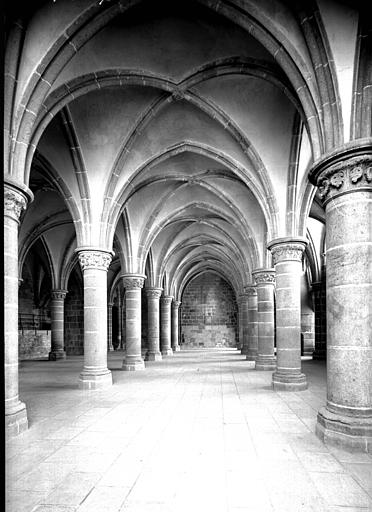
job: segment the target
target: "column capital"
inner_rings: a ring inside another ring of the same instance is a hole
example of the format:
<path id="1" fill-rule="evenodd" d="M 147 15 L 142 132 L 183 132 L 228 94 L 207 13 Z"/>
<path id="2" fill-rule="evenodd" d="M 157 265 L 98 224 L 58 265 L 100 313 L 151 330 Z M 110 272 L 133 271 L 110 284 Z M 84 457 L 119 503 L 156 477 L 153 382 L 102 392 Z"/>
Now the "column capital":
<path id="1" fill-rule="evenodd" d="M 83 271 L 89 268 L 93 268 L 107 271 L 112 259 L 113 253 L 109 251 L 101 249 L 86 247 L 88 248 L 78 248 L 74 251 L 78 253 L 79 262 L 82 270 Z"/>
<path id="2" fill-rule="evenodd" d="M 112 308 L 114 305 L 114 303 L 112 302 L 108 302 L 107 306 L 110 308 Z"/>
<path id="3" fill-rule="evenodd" d="M 51 297 L 52 299 L 63 300 L 65 299 L 68 292 L 68 290 L 56 289 L 51 291 Z"/>
<path id="4" fill-rule="evenodd" d="M 146 278 L 146 276 L 141 274 L 124 274 L 121 276 L 125 289 L 142 289 Z"/>
<path id="5" fill-rule="evenodd" d="M 162 288 L 154 287 L 146 287 L 145 290 L 146 295 L 148 298 L 159 299 L 160 299 L 163 289 Z"/>
<path id="6" fill-rule="evenodd" d="M 279 238 L 273 240 L 267 244 L 267 248 L 271 251 L 273 259 L 274 265 L 280 262 L 285 261 L 302 261 L 302 256 L 306 246 L 308 242 L 306 238 L 302 237 L 285 237 Z"/>
<path id="7" fill-rule="evenodd" d="M 251 284 L 252 285 L 248 285 L 244 286 L 244 293 L 248 296 L 257 296 L 257 290 L 255 285 Z"/>
<path id="8" fill-rule="evenodd" d="M 181 301 L 173 300 L 172 303 L 172 308 L 174 309 L 178 309 L 181 304 Z"/>
<path id="9" fill-rule="evenodd" d="M 7 216 L 18 222 L 20 218 L 22 211 L 26 209 L 27 205 L 27 197 L 23 193 L 12 187 L 4 183 L 4 216 Z"/>
<path id="10" fill-rule="evenodd" d="M 165 295 L 160 298 L 161 302 L 165 305 L 170 305 L 172 303 L 173 297 L 174 296 L 169 296 Z"/>
<path id="11" fill-rule="evenodd" d="M 314 163 L 309 173 L 309 178 L 310 182 L 318 187 L 321 199 L 325 205 L 332 199 L 341 195 L 357 191 L 372 191 L 372 139 L 365 139 L 357 143 L 353 142 L 345 145 L 342 151 L 335 151 L 326 155 Z"/>
<path id="12" fill-rule="evenodd" d="M 274 286 L 275 282 L 275 269 L 269 268 L 265 268 L 261 269 L 253 270 L 252 275 L 253 277 L 257 286 L 262 285 L 273 284 Z"/>

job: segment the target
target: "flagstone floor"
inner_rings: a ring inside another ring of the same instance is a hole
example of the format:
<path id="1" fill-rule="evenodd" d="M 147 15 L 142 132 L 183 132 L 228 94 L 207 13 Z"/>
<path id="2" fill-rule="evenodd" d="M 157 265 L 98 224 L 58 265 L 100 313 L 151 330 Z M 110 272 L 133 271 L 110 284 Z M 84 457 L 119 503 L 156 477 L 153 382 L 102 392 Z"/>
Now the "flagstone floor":
<path id="1" fill-rule="evenodd" d="M 301 392 L 274 392 L 271 388 L 271 372 L 255 371 L 254 365 L 233 349 L 184 350 L 159 362 L 149 362 L 145 371 L 127 372 L 121 370 L 123 352 L 110 352 L 108 358 L 114 385 L 106 391 L 82 391 L 77 388 L 78 375 L 83 363 L 83 357 L 70 357 L 65 361 L 23 361 L 20 368 L 20 397 L 28 406 L 29 430 L 6 443 L 6 512 L 229 512 L 372 511 L 372 455 L 351 453 L 326 446 L 314 435 L 317 410 L 325 403 L 325 363 L 304 359 L 303 368 L 308 377 L 309 389 Z"/>

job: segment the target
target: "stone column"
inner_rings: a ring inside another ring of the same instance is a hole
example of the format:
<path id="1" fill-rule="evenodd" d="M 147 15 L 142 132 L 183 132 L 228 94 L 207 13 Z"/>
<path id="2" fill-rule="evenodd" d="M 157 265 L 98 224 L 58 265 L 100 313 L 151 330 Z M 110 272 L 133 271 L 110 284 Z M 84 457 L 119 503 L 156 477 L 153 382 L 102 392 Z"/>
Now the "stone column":
<path id="1" fill-rule="evenodd" d="M 64 349 L 64 304 L 67 293 L 67 290 L 53 290 L 51 293 L 51 351 L 49 354 L 49 360 L 53 361 L 61 359 L 66 359 L 66 353 Z"/>
<path id="2" fill-rule="evenodd" d="M 239 336 L 242 341 L 241 344 L 241 355 L 247 355 L 248 351 L 248 346 L 249 342 L 248 337 L 248 297 L 245 292 L 239 295 Z"/>
<path id="3" fill-rule="evenodd" d="M 109 303 L 108 304 L 108 313 L 107 311 L 108 319 L 108 351 L 113 351 L 114 349 L 112 341 L 112 311 L 113 303 L 111 302 Z"/>
<path id="4" fill-rule="evenodd" d="M 181 303 L 182 302 L 178 301 L 173 300 L 171 306 L 171 345 L 173 352 L 177 352 L 180 351 L 179 338 L 179 307 Z"/>
<path id="5" fill-rule="evenodd" d="M 162 360 L 162 356 L 160 350 L 160 317 L 159 300 L 162 292 L 162 288 L 150 287 L 145 289 L 147 298 L 148 310 L 148 351 L 146 356 L 146 360 L 151 361 L 155 361 Z"/>
<path id="6" fill-rule="evenodd" d="M 245 300 L 244 294 L 242 293 L 238 296 L 237 300 L 238 308 L 238 335 L 237 350 L 238 350 L 242 351 L 243 349 L 244 344 L 243 335 L 243 304 Z"/>
<path id="7" fill-rule="evenodd" d="M 276 322 L 277 368 L 273 374 L 272 383 L 274 389 L 278 390 L 297 391 L 307 389 L 306 377 L 301 371 L 301 283 L 302 257 L 307 243 L 306 239 L 299 237 L 285 237 L 273 240 L 267 245 L 272 254 L 276 273 Z"/>
<path id="8" fill-rule="evenodd" d="M 92 248 L 77 249 L 80 264 L 83 272 L 84 292 L 84 364 L 83 369 L 79 377 L 79 388 L 92 390 L 105 388 L 112 385 L 112 375 L 107 366 L 107 271 L 112 258 L 112 253 L 103 250 Z"/>
<path id="9" fill-rule="evenodd" d="M 251 285 L 243 287 L 247 296 L 247 344 L 246 359 L 250 361 L 255 361 L 257 357 L 258 347 L 258 320 L 257 318 L 258 314 L 257 291 L 256 287 Z"/>
<path id="10" fill-rule="evenodd" d="M 163 356 L 173 355 L 173 351 L 171 347 L 171 305 L 173 298 L 172 296 L 162 296 L 160 300 L 160 308 L 161 312 L 160 319 L 161 317 L 160 324 L 161 352 Z"/>
<path id="11" fill-rule="evenodd" d="M 126 327 L 126 351 L 122 366 L 123 370 L 131 371 L 144 370 L 145 366 L 141 353 L 141 292 L 146 276 L 138 274 L 127 274 L 123 276 L 123 281 L 126 292 L 125 297 Z"/>
<path id="12" fill-rule="evenodd" d="M 19 400 L 18 365 L 18 288 L 19 284 L 18 277 L 18 229 L 21 212 L 26 208 L 27 198 L 25 194 L 4 183 L 4 384 L 5 406 L 5 430 L 6 436 L 14 436 L 28 429 L 27 413 L 25 404 Z"/>
<path id="13" fill-rule="evenodd" d="M 326 284 L 325 280 L 312 283 L 312 288 L 314 308 L 315 330 L 315 349 L 313 353 L 313 360 L 326 360 L 326 343 L 327 337 L 326 332 L 327 328 L 326 315 Z"/>
<path id="14" fill-rule="evenodd" d="M 333 153 L 319 161 L 313 167 L 309 176 L 312 183 L 317 185 L 325 208 L 326 216 L 326 267 L 327 271 L 326 288 L 327 311 L 327 405 L 319 410 L 316 431 L 318 436 L 327 443 L 340 445 L 349 449 L 372 452 L 372 266 L 372 143 L 357 146 L 350 143 L 343 153 Z"/>
<path id="15" fill-rule="evenodd" d="M 256 283 L 257 293 L 257 301 L 258 311 L 257 315 L 258 335 L 258 347 L 255 368 L 258 370 L 275 370 L 276 366 L 276 362 L 274 352 L 274 297 L 275 269 L 258 269 L 251 273 Z"/>
<path id="16" fill-rule="evenodd" d="M 118 310 L 117 317 L 117 334 L 116 341 L 118 348 L 123 348 L 122 333 L 122 303 L 120 295 L 120 290 L 118 290 L 117 295 L 117 306 Z"/>

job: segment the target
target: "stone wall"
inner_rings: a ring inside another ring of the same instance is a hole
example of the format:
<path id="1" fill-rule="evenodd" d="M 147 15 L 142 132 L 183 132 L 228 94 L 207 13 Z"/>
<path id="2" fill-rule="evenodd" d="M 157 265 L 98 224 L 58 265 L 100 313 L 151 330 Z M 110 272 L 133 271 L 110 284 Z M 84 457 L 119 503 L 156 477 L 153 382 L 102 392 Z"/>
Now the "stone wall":
<path id="1" fill-rule="evenodd" d="M 22 360 L 48 358 L 49 353 L 51 349 L 51 331 L 41 330 L 19 330 L 19 359 Z"/>
<path id="2" fill-rule="evenodd" d="M 65 337 L 65 347 L 66 355 L 82 355 L 84 352 L 84 320 L 83 299 L 83 295 L 81 287 L 74 279 L 70 279 L 69 288 L 65 301 L 64 333 Z"/>
<path id="3" fill-rule="evenodd" d="M 236 346 L 238 333 L 237 326 L 237 305 L 234 293 L 231 287 L 224 279 L 213 273 L 206 273 L 201 276 L 191 281 L 183 293 L 181 311 L 181 330 L 182 334 L 181 339 L 183 347 L 198 346 L 204 347 L 225 346 Z"/>

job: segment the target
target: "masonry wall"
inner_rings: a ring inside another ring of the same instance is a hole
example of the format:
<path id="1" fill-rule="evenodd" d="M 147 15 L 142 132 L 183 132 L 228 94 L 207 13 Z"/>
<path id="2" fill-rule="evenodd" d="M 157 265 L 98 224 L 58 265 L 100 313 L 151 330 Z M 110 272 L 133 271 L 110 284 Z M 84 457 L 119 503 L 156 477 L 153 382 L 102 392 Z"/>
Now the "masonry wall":
<path id="1" fill-rule="evenodd" d="M 84 352 L 84 321 L 83 298 L 83 291 L 80 283 L 72 276 L 69 281 L 68 292 L 65 301 L 65 315 L 64 319 L 65 341 L 65 347 L 66 355 L 82 355 Z"/>
<path id="2" fill-rule="evenodd" d="M 213 273 L 205 273 L 191 281 L 185 289 L 182 297 L 181 314 L 181 339 L 183 347 L 211 347 L 226 346 L 235 347 L 237 342 L 238 332 L 237 326 L 238 310 L 235 295 L 231 287 L 224 279 Z"/>

